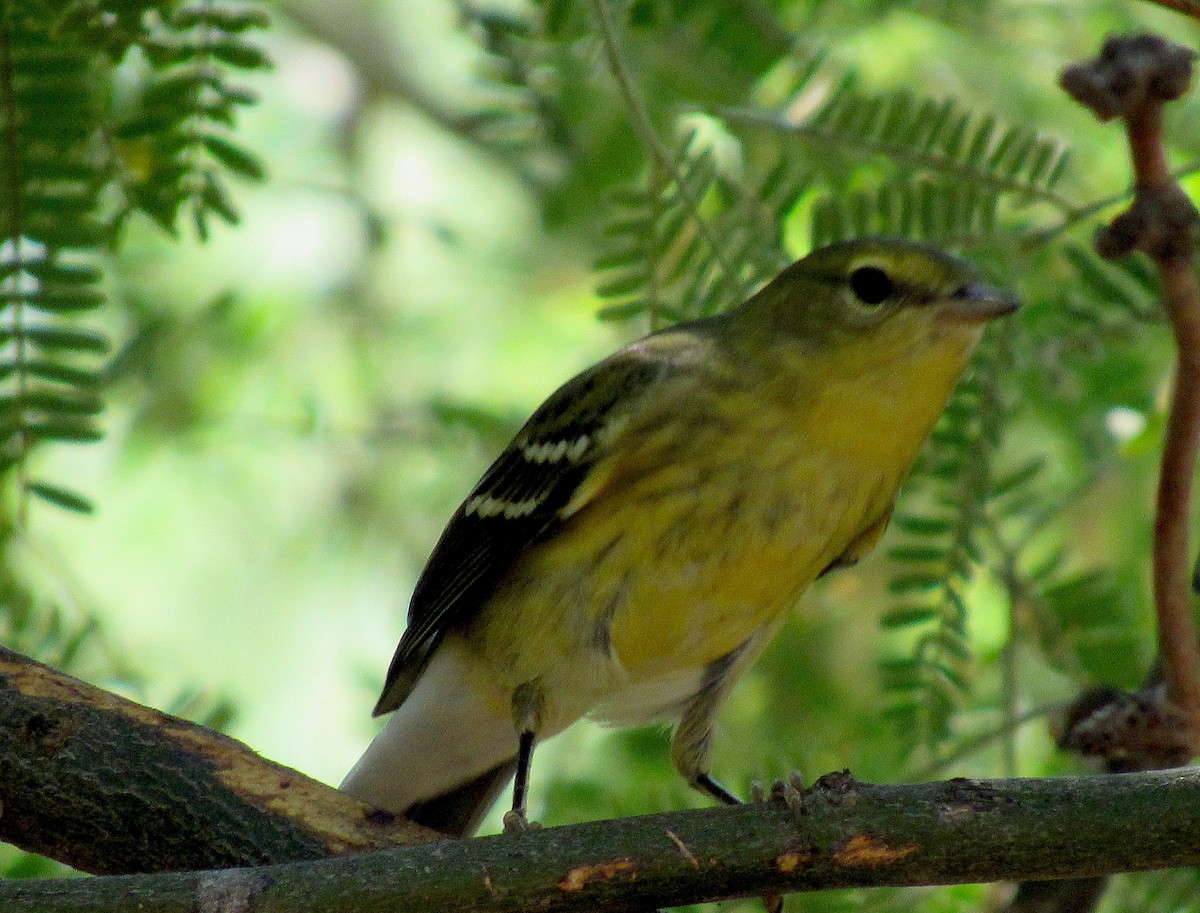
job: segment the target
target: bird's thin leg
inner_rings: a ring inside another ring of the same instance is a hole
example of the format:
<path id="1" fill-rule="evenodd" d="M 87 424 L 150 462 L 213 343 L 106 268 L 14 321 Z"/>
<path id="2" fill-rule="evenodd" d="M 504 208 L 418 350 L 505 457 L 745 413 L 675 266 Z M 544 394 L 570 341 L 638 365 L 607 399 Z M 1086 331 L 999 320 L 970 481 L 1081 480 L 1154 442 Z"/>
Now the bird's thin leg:
<path id="1" fill-rule="evenodd" d="M 529 830 L 531 826 L 526 815 L 526 808 L 532 756 L 541 720 L 541 711 L 545 698 L 539 686 L 528 682 L 514 690 L 513 701 L 514 719 L 518 733 L 518 750 L 513 790 L 513 801 L 511 809 L 504 817 L 504 829 L 506 833 L 519 833 Z"/>
<path id="2" fill-rule="evenodd" d="M 523 731 L 519 737 L 519 745 L 513 792 L 513 801 L 510 813 L 519 817 L 523 822 L 526 818 L 526 804 L 530 771 L 535 737 L 535 733 L 531 731 Z"/>
<path id="3" fill-rule="evenodd" d="M 671 752 L 673 765 L 693 788 L 722 804 L 731 805 L 741 804 L 741 800 L 711 776 L 710 771 L 714 723 L 742 666 L 755 654 L 753 638 L 705 667 L 702 685 L 684 710 L 672 741 Z"/>
<path id="4" fill-rule="evenodd" d="M 738 660 L 754 655 L 749 642 L 711 665 L 707 670 L 705 685 L 684 712 L 672 743 L 672 760 L 676 768 L 693 788 L 722 804 L 733 806 L 742 804 L 742 800 L 711 776 L 708 769 L 710 763 L 714 721 L 735 679 Z M 776 894 L 767 894 L 762 897 L 765 913 L 783 913 L 783 896 Z"/>
<path id="5" fill-rule="evenodd" d="M 737 805 L 742 804 L 742 800 L 735 795 L 707 772 L 696 772 L 690 780 L 690 785 L 700 792 L 721 803 L 728 805 Z"/>

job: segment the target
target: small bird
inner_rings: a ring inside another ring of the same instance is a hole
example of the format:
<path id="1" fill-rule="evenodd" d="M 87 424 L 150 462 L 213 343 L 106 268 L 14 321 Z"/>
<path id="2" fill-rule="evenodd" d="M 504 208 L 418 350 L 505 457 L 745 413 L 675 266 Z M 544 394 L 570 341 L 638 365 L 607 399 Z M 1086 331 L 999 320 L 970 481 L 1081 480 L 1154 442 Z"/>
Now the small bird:
<path id="1" fill-rule="evenodd" d="M 762 652 L 808 585 L 828 570 L 852 564 L 875 545 L 889 521 L 898 488 L 943 409 L 988 321 L 1018 308 L 1013 295 L 982 283 L 973 267 L 934 248 L 898 239 L 867 238 L 826 246 L 795 262 L 743 304 L 725 313 L 680 324 L 633 342 L 564 384 L 540 406 L 453 514 L 415 586 L 407 622 L 374 714 L 393 714 L 340 787 L 349 794 L 454 836 L 470 835 L 515 774 L 510 827 L 523 825 L 532 749 L 585 715 L 616 726 L 676 720 L 670 760 L 690 785 L 723 803 L 739 801 L 709 773 L 715 720 L 733 685 Z"/>

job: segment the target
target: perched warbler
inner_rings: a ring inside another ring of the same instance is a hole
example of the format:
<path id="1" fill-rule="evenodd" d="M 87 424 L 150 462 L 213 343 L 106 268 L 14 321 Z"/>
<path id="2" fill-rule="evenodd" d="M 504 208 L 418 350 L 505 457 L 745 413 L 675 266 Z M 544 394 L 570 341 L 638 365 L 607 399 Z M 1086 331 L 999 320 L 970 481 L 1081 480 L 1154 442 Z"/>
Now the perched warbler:
<path id="1" fill-rule="evenodd" d="M 863 239 L 825 247 L 794 263 L 737 309 L 644 336 L 567 382 L 540 406 L 455 512 L 415 586 L 406 627 L 374 714 L 394 713 L 341 786 L 354 796 L 448 833 L 470 834 L 514 773 L 513 812 L 522 822 L 532 749 L 585 715 L 616 725 L 676 720 L 671 761 L 690 784 L 722 802 L 738 801 L 709 775 L 714 722 L 734 683 L 762 652 L 804 590 L 825 571 L 852 563 L 874 546 L 888 522 L 898 487 L 943 409 L 987 321 L 1018 307 L 1012 295 L 981 283 L 972 266 L 934 249 L 898 239 Z"/>

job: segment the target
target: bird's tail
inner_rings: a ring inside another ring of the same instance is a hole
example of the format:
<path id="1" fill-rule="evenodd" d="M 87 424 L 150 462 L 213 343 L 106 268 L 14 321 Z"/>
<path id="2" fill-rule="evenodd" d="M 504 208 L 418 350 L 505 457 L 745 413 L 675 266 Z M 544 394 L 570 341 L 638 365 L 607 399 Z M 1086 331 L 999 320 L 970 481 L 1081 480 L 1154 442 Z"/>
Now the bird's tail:
<path id="1" fill-rule="evenodd" d="M 407 810 L 406 817 L 415 822 L 454 837 L 465 837 L 473 835 L 496 800 L 513 778 L 516 767 L 516 758 L 501 764 L 484 774 L 443 795 L 416 803 Z"/>
<path id="2" fill-rule="evenodd" d="M 455 836 L 466 836 L 473 832 L 514 773 L 518 742 L 511 714 L 498 710 L 495 696 L 482 693 L 479 683 L 483 679 L 472 655 L 450 639 L 440 645 L 411 692 L 395 711 L 342 783 L 341 790 L 370 804 Z"/>

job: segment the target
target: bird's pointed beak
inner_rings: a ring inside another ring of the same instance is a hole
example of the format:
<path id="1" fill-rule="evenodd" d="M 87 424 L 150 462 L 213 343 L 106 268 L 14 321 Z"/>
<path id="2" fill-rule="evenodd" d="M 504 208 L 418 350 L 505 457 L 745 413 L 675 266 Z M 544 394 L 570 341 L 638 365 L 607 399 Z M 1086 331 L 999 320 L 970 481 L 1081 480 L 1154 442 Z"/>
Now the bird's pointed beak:
<path id="1" fill-rule="evenodd" d="M 948 319 L 973 323 L 987 321 L 1013 312 L 1020 307 L 1020 301 L 1009 291 L 982 283 L 975 282 L 963 286 L 947 298 L 941 305 L 941 314 Z"/>

